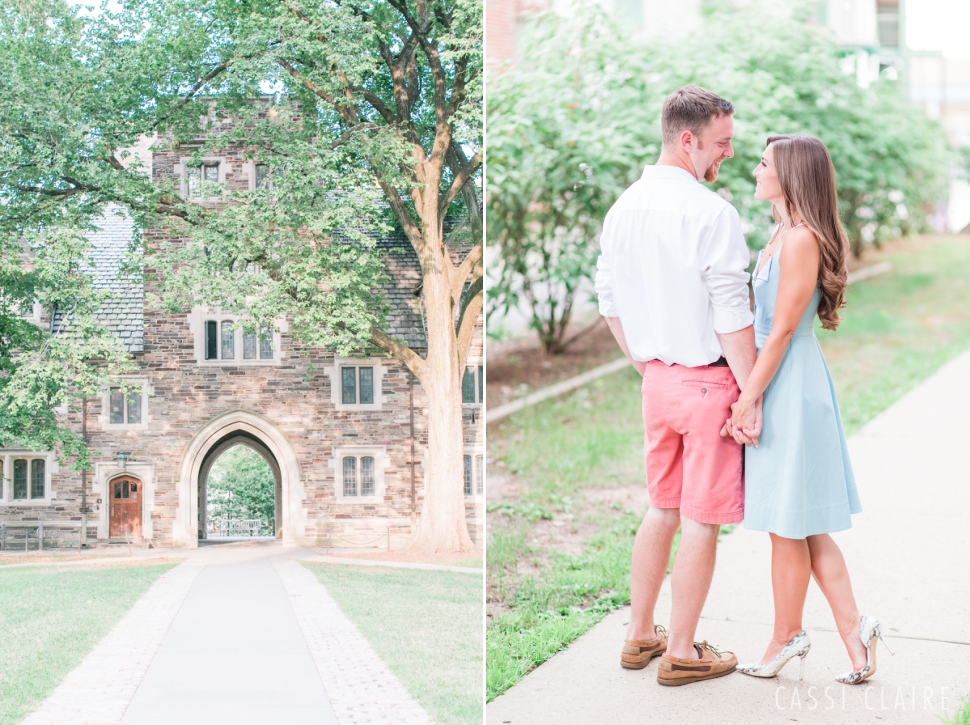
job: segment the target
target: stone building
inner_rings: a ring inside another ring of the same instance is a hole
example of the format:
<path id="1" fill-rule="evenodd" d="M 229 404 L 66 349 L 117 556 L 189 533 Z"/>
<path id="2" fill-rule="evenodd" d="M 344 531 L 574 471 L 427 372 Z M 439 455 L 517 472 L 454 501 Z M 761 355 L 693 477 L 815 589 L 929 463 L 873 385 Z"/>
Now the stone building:
<path id="1" fill-rule="evenodd" d="M 342 358 L 327 350 L 302 348 L 287 333 L 287 320 L 280 320 L 272 339 L 246 334 L 234 325 L 238 318 L 210 308 L 195 308 L 173 316 L 144 304 L 153 284 L 120 274 L 119 267 L 135 229 L 120 209 L 110 210 L 98 223 L 100 230 L 91 236 L 95 250 L 96 284 L 111 289 L 111 299 L 99 312 L 133 358 L 138 371 L 124 381 L 130 393 L 111 386 L 64 415 L 69 426 L 85 435 L 94 454 L 92 470 L 79 474 L 59 465 L 52 451 L 0 450 L 3 478 L 0 490 L 0 518 L 7 546 L 17 537 L 36 536 L 43 522 L 46 538 L 78 543 L 82 523 L 88 545 L 128 540 L 158 547 L 193 547 L 212 530 L 206 519 L 206 480 L 219 454 L 238 444 L 247 445 L 265 458 L 275 477 L 275 528 L 284 545 L 349 545 L 402 546 L 422 506 L 427 436 L 425 391 L 402 363 L 382 355 Z M 465 488 L 467 520 L 473 539 L 480 542 L 483 501 L 482 338 L 480 325 L 470 355 L 463 388 L 465 477 L 454 485 Z M 253 189 L 265 171 L 234 149 L 205 160 L 201 167 L 189 167 L 190 152 L 156 144 L 148 153 L 154 180 L 175 178 L 186 196 L 197 195 L 197 179 L 217 180 L 229 188 Z M 381 238 L 391 279 L 386 290 L 392 309 L 389 332 L 420 352 L 426 344 L 416 294 L 421 278 L 417 257 L 403 235 Z M 60 311 L 33 310 L 34 322 L 54 330 L 62 323 Z M 143 234 L 148 248 L 166 241 L 165 231 L 149 229 Z"/>

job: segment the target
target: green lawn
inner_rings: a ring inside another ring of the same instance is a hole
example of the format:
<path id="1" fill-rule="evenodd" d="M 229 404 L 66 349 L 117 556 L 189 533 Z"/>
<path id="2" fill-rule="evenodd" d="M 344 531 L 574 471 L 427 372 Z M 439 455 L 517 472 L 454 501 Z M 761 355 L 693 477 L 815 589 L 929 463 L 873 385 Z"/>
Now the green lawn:
<path id="1" fill-rule="evenodd" d="M 0 725 L 14 725 L 42 701 L 120 619 L 160 576 L 175 565 L 169 564 L 159 566 L 109 567 L 87 570 L 56 570 L 43 567 L 0 569 L 0 665 Z"/>
<path id="2" fill-rule="evenodd" d="M 440 725 L 480 725 L 483 711 L 482 690 L 482 576 L 455 572 L 344 565 L 305 564 L 319 579 L 347 616 L 358 628 L 411 694 Z"/>
<path id="3" fill-rule="evenodd" d="M 571 395 L 527 408 L 488 430 L 491 473 L 509 476 L 519 488 L 515 500 L 488 505 L 487 583 L 488 603 L 486 699 L 493 699 L 602 618 L 610 608 L 629 602 L 629 565 L 633 536 L 644 511 L 603 502 L 596 490 L 643 484 L 644 476 L 638 375 L 631 368 L 597 381 Z M 847 432 L 851 434 L 954 356 L 970 347 L 970 237 L 922 238 L 913 248 L 888 255 L 894 271 L 850 286 L 844 324 L 834 333 L 819 330 L 819 337 L 832 371 Z M 538 541 L 537 535 L 551 520 L 568 521 L 579 537 L 578 553 L 567 553 Z"/>

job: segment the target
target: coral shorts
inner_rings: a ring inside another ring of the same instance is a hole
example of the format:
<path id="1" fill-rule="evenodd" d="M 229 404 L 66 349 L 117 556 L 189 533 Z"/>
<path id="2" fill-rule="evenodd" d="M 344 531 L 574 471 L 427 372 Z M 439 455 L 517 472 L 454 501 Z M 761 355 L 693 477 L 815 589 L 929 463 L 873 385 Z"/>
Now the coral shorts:
<path id="1" fill-rule="evenodd" d="M 740 393 L 736 380 L 728 367 L 704 366 L 690 368 L 675 364 L 670 366 L 658 360 L 647 362 L 641 390 L 642 394 L 647 482 L 651 505 L 658 508 L 679 508 L 683 517 L 702 523 L 721 524 L 740 522 L 744 516 L 743 448 L 730 437 L 721 438 L 720 431 Z"/>

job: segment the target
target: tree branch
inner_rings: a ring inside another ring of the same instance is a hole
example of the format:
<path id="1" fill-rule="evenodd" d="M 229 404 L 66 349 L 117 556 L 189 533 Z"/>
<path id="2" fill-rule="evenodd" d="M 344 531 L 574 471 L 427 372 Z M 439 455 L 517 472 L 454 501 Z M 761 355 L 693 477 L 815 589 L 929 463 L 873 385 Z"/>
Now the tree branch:
<path id="1" fill-rule="evenodd" d="M 376 129 L 379 127 L 375 124 L 371 123 L 361 123 L 345 131 L 338 139 L 329 146 L 331 150 L 335 149 L 349 142 L 353 135 L 364 131 Z"/>
<path id="2" fill-rule="evenodd" d="M 483 258 L 483 244 L 480 242 L 473 246 L 459 266 L 455 268 L 452 279 L 452 299 L 459 299 L 462 289 L 470 275 L 480 276 L 482 271 L 481 268 L 481 262 Z"/>
<path id="3" fill-rule="evenodd" d="M 403 363 L 421 380 L 426 376 L 427 362 L 406 345 L 391 338 L 383 332 L 372 330 L 371 335 L 372 342 L 379 348 L 392 355 Z"/>
<path id="4" fill-rule="evenodd" d="M 439 204 L 439 216 L 444 217 L 451 204 L 481 165 L 482 161 L 482 157 L 480 153 L 476 153 L 467 163 L 462 166 L 456 175 L 446 193 L 442 195 Z"/>
<path id="5" fill-rule="evenodd" d="M 466 294 L 465 303 L 460 314 L 457 327 L 457 344 L 459 360 L 459 371 L 464 368 L 478 319 L 482 311 L 484 298 L 483 289 L 483 276 L 479 274 L 471 284 Z"/>
<path id="6" fill-rule="evenodd" d="M 231 59 L 221 63 L 215 67 L 201 79 L 194 86 L 185 97 L 168 112 L 158 117 L 154 123 L 148 127 L 154 130 L 166 119 L 183 108 L 190 103 L 198 92 L 204 86 L 223 72 L 228 69 L 231 63 Z"/>

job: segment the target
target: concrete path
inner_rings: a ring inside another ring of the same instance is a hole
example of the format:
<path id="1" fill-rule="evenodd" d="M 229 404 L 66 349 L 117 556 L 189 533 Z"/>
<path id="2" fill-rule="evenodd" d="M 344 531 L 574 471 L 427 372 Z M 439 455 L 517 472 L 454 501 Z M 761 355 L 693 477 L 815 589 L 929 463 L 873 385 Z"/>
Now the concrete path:
<path id="1" fill-rule="evenodd" d="M 804 622 L 813 644 L 802 683 L 797 680 L 797 663 L 790 663 L 776 679 L 759 680 L 738 674 L 676 689 L 656 684 L 656 660 L 640 672 L 622 670 L 617 662 L 630 610 L 618 610 L 487 707 L 486 723 L 515 725 L 689 722 L 693 725 L 743 723 L 939 723 L 938 717 L 953 714 L 970 691 L 970 351 L 957 358 L 878 417 L 848 442 L 864 508 L 851 530 L 834 535 L 847 560 L 859 607 L 882 620 L 895 657 L 879 646 L 878 673 L 861 687 L 843 687 L 832 678 L 851 668 L 828 606 L 814 582 L 810 587 Z M 770 544 L 767 535 L 739 527 L 720 541 L 717 569 L 696 637 L 736 652 L 742 662 L 760 659 L 771 633 Z M 658 607 L 657 622 L 669 623 L 670 592 L 667 580 Z"/>
<path id="2" fill-rule="evenodd" d="M 286 723 L 290 725 L 355 725 L 362 722 L 431 723 L 428 715 L 410 696 L 313 575 L 293 560 L 313 555 L 314 551 L 283 549 L 277 542 L 209 545 L 186 553 L 187 561 L 162 577 L 23 725 L 152 725 L 159 723 L 186 725 L 221 723 Z"/>

